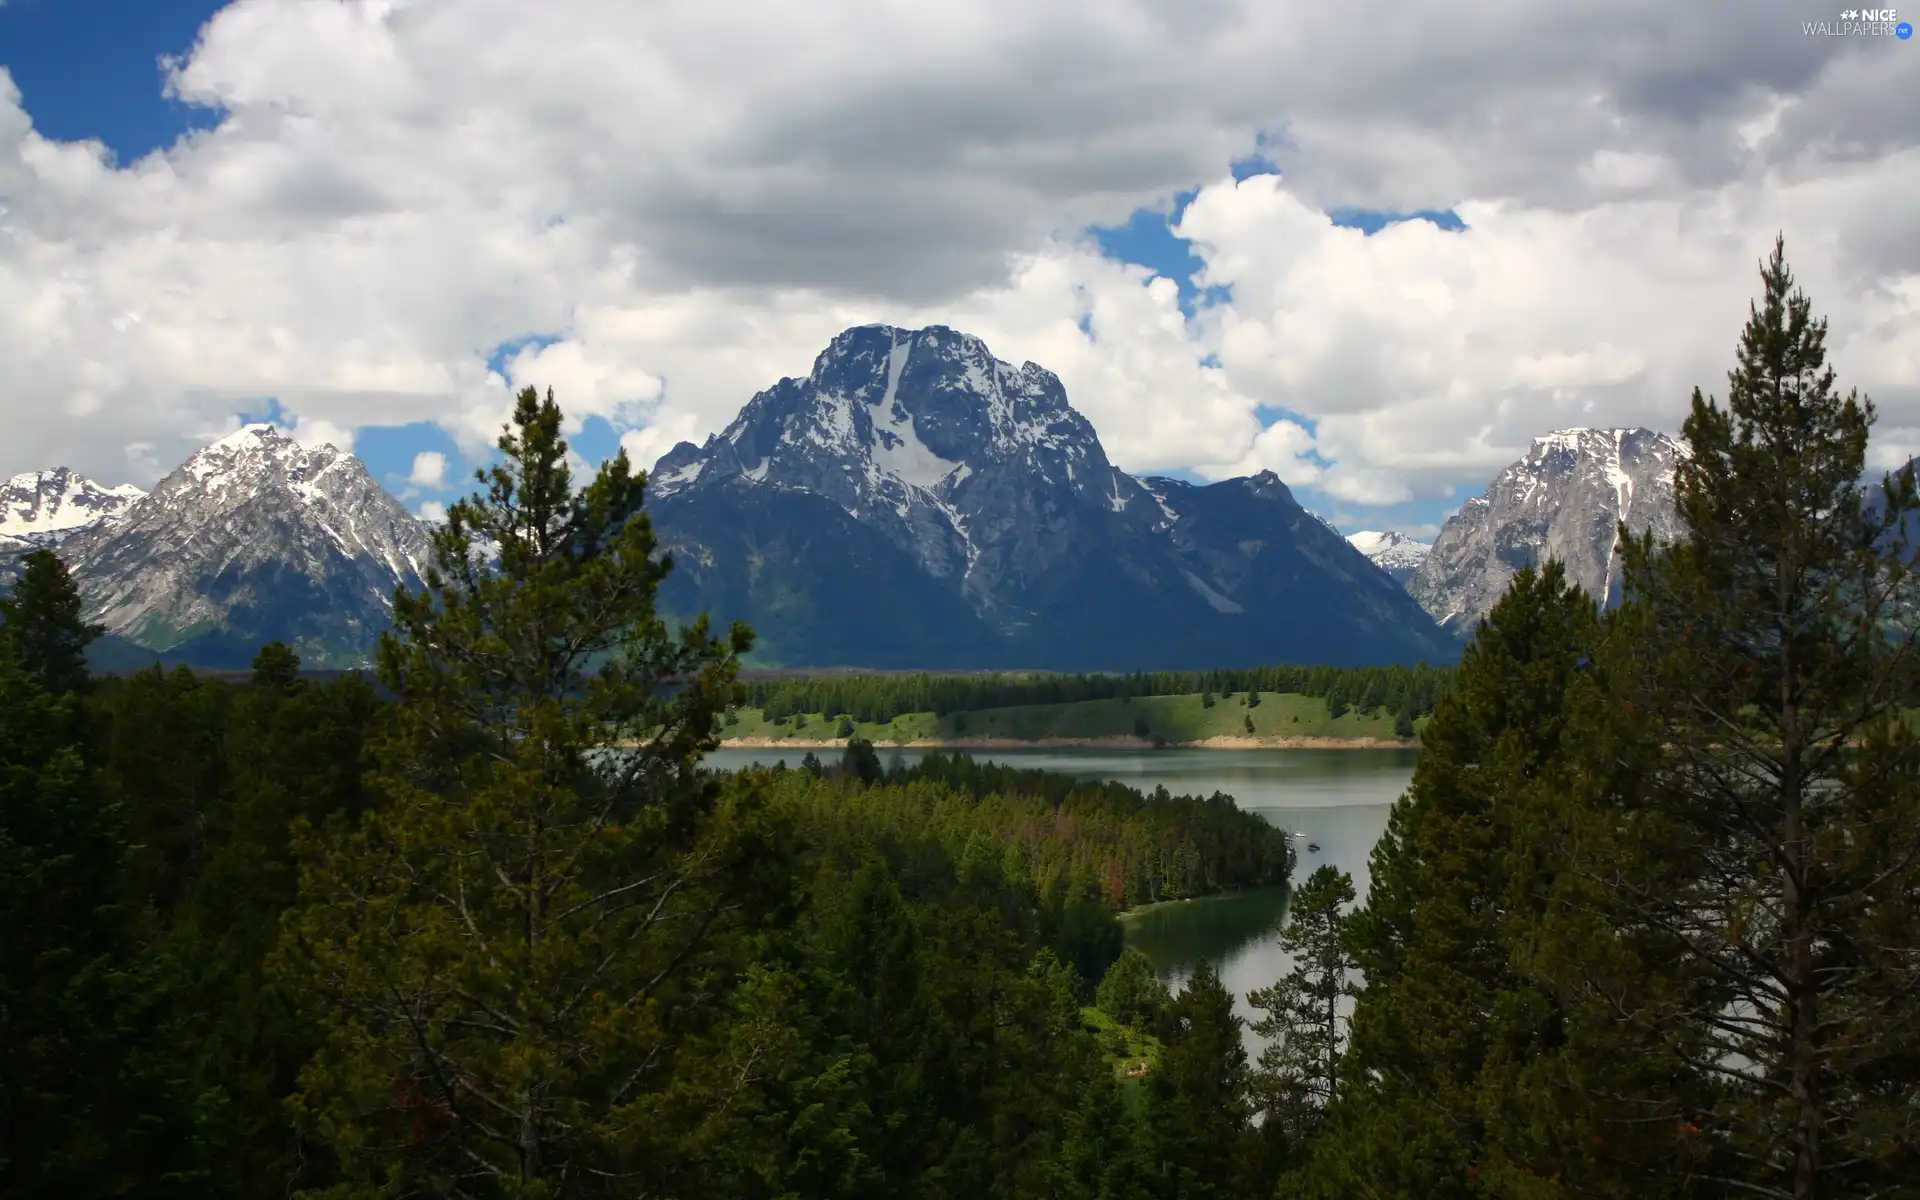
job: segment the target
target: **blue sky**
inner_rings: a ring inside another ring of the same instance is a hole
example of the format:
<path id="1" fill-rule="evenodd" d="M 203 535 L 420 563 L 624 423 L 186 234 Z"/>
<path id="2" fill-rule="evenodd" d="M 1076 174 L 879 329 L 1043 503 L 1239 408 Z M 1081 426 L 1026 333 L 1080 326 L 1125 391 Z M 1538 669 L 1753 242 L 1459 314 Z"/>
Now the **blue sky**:
<path id="1" fill-rule="evenodd" d="M 123 165 L 172 142 L 191 129 L 213 127 L 221 114 L 165 97 L 162 57 L 186 55 L 200 27 L 222 5 L 212 0 L 11 0 L 0 7 L 0 62 L 9 67 L 38 132 L 59 140 L 100 139 Z M 446 502 L 468 489 L 476 463 L 462 460 L 452 438 L 430 423 L 359 428 L 355 449 L 377 479 L 416 507 L 427 501 Z M 1193 278 L 1201 264 L 1188 243 L 1170 231 L 1195 193 L 1182 192 L 1167 211 L 1138 210 L 1126 224 L 1090 230 L 1107 257 L 1145 266 L 1179 284 L 1182 309 L 1188 313 L 1231 297 L 1224 289 L 1199 290 Z M 1347 530 L 1385 525 L 1411 528 L 1435 526 L 1451 502 L 1428 501 L 1373 510 L 1354 520 L 1331 497 L 1303 488 L 1299 498 Z M 1426 219 L 1445 229 L 1464 229 L 1454 213 L 1432 210 L 1401 214 L 1354 208 L 1330 212 L 1336 223 L 1373 233 L 1398 220 Z M 448 456 L 447 488 L 422 490 L 407 483 L 416 454 L 434 451 Z M 597 461 L 617 448 L 618 433 L 596 416 L 572 443 L 588 461 Z M 1256 155 L 1231 164 L 1237 179 L 1276 171 L 1271 161 Z M 490 364 L 495 368 L 524 346 L 552 339 L 524 336 L 497 346 Z M 236 415 L 249 420 L 274 418 L 278 404 L 267 397 Z M 1290 418 L 1313 430 L 1313 420 L 1280 409 L 1262 408 L 1263 421 Z M 1166 472 L 1202 483 L 1188 471 Z"/>

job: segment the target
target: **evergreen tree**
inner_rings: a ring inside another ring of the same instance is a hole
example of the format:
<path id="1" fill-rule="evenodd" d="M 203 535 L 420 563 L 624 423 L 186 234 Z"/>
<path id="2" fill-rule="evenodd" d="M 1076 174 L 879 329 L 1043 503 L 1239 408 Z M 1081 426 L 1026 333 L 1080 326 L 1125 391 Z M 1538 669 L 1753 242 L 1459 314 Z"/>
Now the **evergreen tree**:
<path id="1" fill-rule="evenodd" d="M 103 804 L 81 742 L 75 696 L 50 694 L 43 679 L 72 686 L 71 663 L 29 635 L 24 663 L 15 638 L 0 638 L 0 1195 L 27 1198 L 190 1195 L 198 1192 L 181 1155 L 187 1104 L 168 1083 L 167 1044 L 152 997 L 154 982 L 138 943 L 132 916 L 123 906 L 126 846 L 116 809 Z M 13 610 L 45 615 L 35 600 Z"/>
<path id="2" fill-rule="evenodd" d="M 1267 1014 L 1253 1024 L 1254 1031 L 1270 1041 L 1259 1057 L 1256 1085 L 1268 1125 L 1295 1143 L 1304 1143 L 1319 1127 L 1335 1095 L 1346 1038 L 1342 1003 L 1355 993 L 1349 977 L 1353 964 L 1344 936 L 1345 910 L 1356 898 L 1351 878 L 1330 864 L 1318 868 L 1291 896 L 1287 923 L 1279 939 L 1281 950 L 1293 965 L 1288 974 L 1272 986 L 1251 991 L 1248 1003 Z"/>
<path id="3" fill-rule="evenodd" d="M 1463 656 L 1456 689 L 1439 703 L 1423 734 L 1424 752 L 1373 853 L 1367 905 L 1348 918 L 1347 940 L 1366 984 L 1355 1005 L 1344 1087 L 1336 1092 L 1327 1130 L 1313 1143 L 1309 1177 L 1313 1194 L 1443 1197 L 1527 1193 L 1502 1179 L 1556 1179 L 1566 1163 L 1590 1160 L 1594 1149 L 1578 1120 L 1545 1120 L 1544 1082 L 1535 1084 L 1530 1110 L 1511 1122 L 1500 1114 L 1525 1105 L 1514 1064 L 1541 1066 L 1544 1051 L 1564 1044 L 1565 1033 L 1539 978 L 1515 965 L 1520 949 L 1531 942 L 1557 867 L 1534 811 L 1558 812 L 1566 797 L 1564 760 L 1580 737 L 1571 693 L 1600 637 L 1594 604 L 1552 560 L 1542 570 L 1523 569 L 1481 625 Z M 1604 1194 L 1590 1178 L 1584 1194 Z"/>
<path id="4" fill-rule="evenodd" d="M 884 772 L 877 753 L 870 740 L 855 737 L 848 740 L 840 768 L 842 773 L 863 783 L 877 782 L 883 777 Z"/>
<path id="5" fill-rule="evenodd" d="M 263 646 L 252 662 L 252 684 L 257 687 L 290 687 L 299 681 L 300 660 L 296 653 L 282 642 L 274 641 Z"/>
<path id="6" fill-rule="evenodd" d="M 775 857 L 754 832 L 752 807 L 699 772 L 751 636 L 742 626 L 718 641 L 700 619 L 671 636 L 653 606 L 667 570 L 641 506 L 644 483 L 619 453 L 576 493 L 556 404 L 527 388 L 499 442 L 503 461 L 479 475 L 487 490 L 454 506 L 436 531 L 425 593 L 396 595 L 394 631 L 379 646 L 380 680 L 400 701 L 386 709 L 374 752 L 383 806 L 311 838 L 278 970 L 290 990 L 310 997 L 322 1042 L 293 1101 L 306 1132 L 336 1148 L 348 1181 L 330 1195 L 390 1189 L 416 1195 L 627 1195 L 668 1187 L 728 1108 L 701 1088 L 727 1086 L 690 1065 L 720 1014 L 714 991 L 739 976 L 723 933 L 753 907 L 741 898 Z"/>
<path id="7" fill-rule="evenodd" d="M 1166 1012 L 1161 1028 L 1163 1047 L 1158 1068 L 1149 1076 L 1146 1134 L 1151 1139 L 1150 1168 L 1155 1195 L 1166 1200 L 1214 1200 L 1235 1195 L 1249 1121 L 1247 1056 L 1241 1037 L 1243 1022 L 1233 1011 L 1233 999 L 1211 964 L 1204 962 Z"/>
<path id="8" fill-rule="evenodd" d="M 1149 959 L 1138 949 L 1126 948 L 1101 980 L 1096 991 L 1095 1003 L 1100 1010 L 1120 1023 L 1144 1030 L 1153 1028 L 1171 1001 L 1166 987 L 1157 977 Z"/>
<path id="9" fill-rule="evenodd" d="M 86 647 L 102 633 L 105 627 L 84 622 L 81 596 L 64 563 L 51 550 L 37 549 L 19 557 L 25 569 L 10 595 L 0 596 L 0 634 L 11 644 L 13 657 L 50 692 L 57 694 L 78 690 L 87 683 Z"/>
<path id="10" fill-rule="evenodd" d="M 1901 709 L 1915 693 L 1912 575 L 1902 528 L 1920 506 L 1910 473 L 1886 481 L 1883 504 L 1867 504 L 1861 483 L 1874 407 L 1855 393 L 1840 395 L 1825 355 L 1826 324 L 1797 289 L 1777 241 L 1743 334 L 1724 406 L 1695 390 L 1675 485 L 1684 536 L 1665 550 L 1643 537 L 1627 545 L 1620 646 L 1604 708 L 1619 715 L 1606 752 L 1636 765 L 1632 786 L 1612 789 L 1582 832 L 1580 872 L 1606 907 L 1588 930 L 1594 992 L 1609 995 L 1621 1023 L 1646 1031 L 1644 1052 L 1711 1083 L 1675 1097 L 1702 1175 L 1748 1195 L 1910 1195 L 1920 1172 L 1920 1116 L 1912 1087 L 1920 1052 L 1920 752 Z"/>
<path id="11" fill-rule="evenodd" d="M 1137 1122 L 1128 1113 L 1119 1083 L 1111 1071 L 1102 1069 L 1090 1077 L 1080 1099 L 1066 1119 L 1063 1142 L 1050 1188 L 1037 1193 L 1053 1200 L 1150 1200 L 1149 1178 L 1142 1161 L 1143 1136 Z"/>

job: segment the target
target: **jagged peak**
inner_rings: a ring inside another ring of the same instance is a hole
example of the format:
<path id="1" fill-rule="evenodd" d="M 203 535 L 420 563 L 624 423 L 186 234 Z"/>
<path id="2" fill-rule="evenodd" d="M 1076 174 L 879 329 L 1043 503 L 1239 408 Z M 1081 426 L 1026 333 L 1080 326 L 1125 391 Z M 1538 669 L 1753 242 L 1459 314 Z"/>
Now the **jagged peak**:
<path id="1" fill-rule="evenodd" d="M 244 476 L 266 471 L 313 475 L 335 466 L 359 461 L 328 443 L 304 446 L 268 422 L 252 422 L 195 451 L 164 483 L 188 479 L 198 485 L 205 486 L 238 472 Z"/>
<path id="2" fill-rule="evenodd" d="M 243 450 L 265 443 L 270 445 L 280 442 L 291 443 L 291 439 L 280 433 L 276 426 L 269 422 L 253 422 L 244 425 L 207 446 L 205 450 Z"/>
<path id="3" fill-rule="evenodd" d="M 1418 548 L 1421 552 L 1430 549 L 1430 544 L 1398 531 L 1390 530 L 1375 531 L 1369 530 L 1346 535 L 1348 541 L 1363 553 L 1369 556 L 1403 548 Z"/>
<path id="4" fill-rule="evenodd" d="M 1679 445 L 1668 435 L 1643 427 L 1573 427 L 1552 431 L 1533 439 L 1525 461 L 1537 461 L 1553 453 L 1562 452 L 1600 454 L 1617 453 L 1628 439 L 1672 447 Z"/>
<path id="5" fill-rule="evenodd" d="M 137 498 L 147 493 L 131 483 L 106 487 L 80 472 L 65 466 L 56 466 L 44 470 L 19 473 L 8 479 L 0 488 L 9 491 L 36 491 L 46 489 L 49 485 L 58 490 L 90 491 L 130 498 Z"/>

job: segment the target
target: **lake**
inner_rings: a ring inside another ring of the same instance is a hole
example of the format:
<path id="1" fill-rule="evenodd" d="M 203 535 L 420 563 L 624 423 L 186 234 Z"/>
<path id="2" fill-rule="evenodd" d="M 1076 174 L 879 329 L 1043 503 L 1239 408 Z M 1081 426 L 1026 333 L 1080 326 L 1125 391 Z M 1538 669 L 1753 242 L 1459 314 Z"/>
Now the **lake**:
<path id="1" fill-rule="evenodd" d="M 1386 826 L 1390 806 L 1409 783 L 1418 752 L 1410 750 L 1117 750 L 1021 749 L 970 751 L 976 758 L 1070 774 L 1079 778 L 1116 780 L 1147 792 L 1162 784 L 1173 794 L 1228 793 L 1242 807 L 1291 832 L 1299 833 L 1297 880 L 1323 863 L 1332 863 L 1351 875 L 1362 900 L 1368 884 L 1368 856 Z M 1212 961 L 1234 995 L 1243 1018 L 1255 1015 L 1245 1002 L 1247 990 L 1272 984 L 1290 968 L 1276 941 L 1285 913 L 1285 894 L 1274 891 L 1148 906 L 1123 918 L 1127 942 L 1145 953 L 1172 988 L 1179 988 L 1200 961 Z M 709 766 L 729 770 L 781 761 L 796 767 L 805 751 L 725 748 L 708 757 Z M 880 747 L 882 762 L 916 763 L 927 751 Z M 820 750 L 819 757 L 830 762 L 835 751 Z"/>

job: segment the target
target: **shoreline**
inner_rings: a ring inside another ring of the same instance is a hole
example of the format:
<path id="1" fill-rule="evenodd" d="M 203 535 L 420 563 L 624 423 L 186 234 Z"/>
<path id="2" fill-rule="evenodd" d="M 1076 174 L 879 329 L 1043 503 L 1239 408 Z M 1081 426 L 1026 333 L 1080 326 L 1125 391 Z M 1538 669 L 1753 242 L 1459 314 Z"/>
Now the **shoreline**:
<path id="1" fill-rule="evenodd" d="M 1276 737 L 1218 736 L 1192 741 L 1155 741 L 1126 734 L 1101 737 L 1025 739 L 978 737 L 873 741 L 874 749 L 1008 750 L 1015 749 L 1103 749 L 1114 750 L 1189 749 L 1224 750 L 1308 749 L 1341 750 L 1418 750 L 1421 744 L 1416 740 L 1369 737 L 1334 737 L 1294 736 Z M 820 750 L 844 748 L 847 739 L 830 739 L 749 737 L 722 739 L 721 749 L 781 749 Z"/>
<path id="2" fill-rule="evenodd" d="M 1294 885 L 1290 882 L 1219 891 L 1197 896 L 1157 901 L 1132 906 L 1115 912 L 1116 918 L 1123 922 L 1159 909 L 1241 898 L 1265 892 L 1291 893 Z"/>

